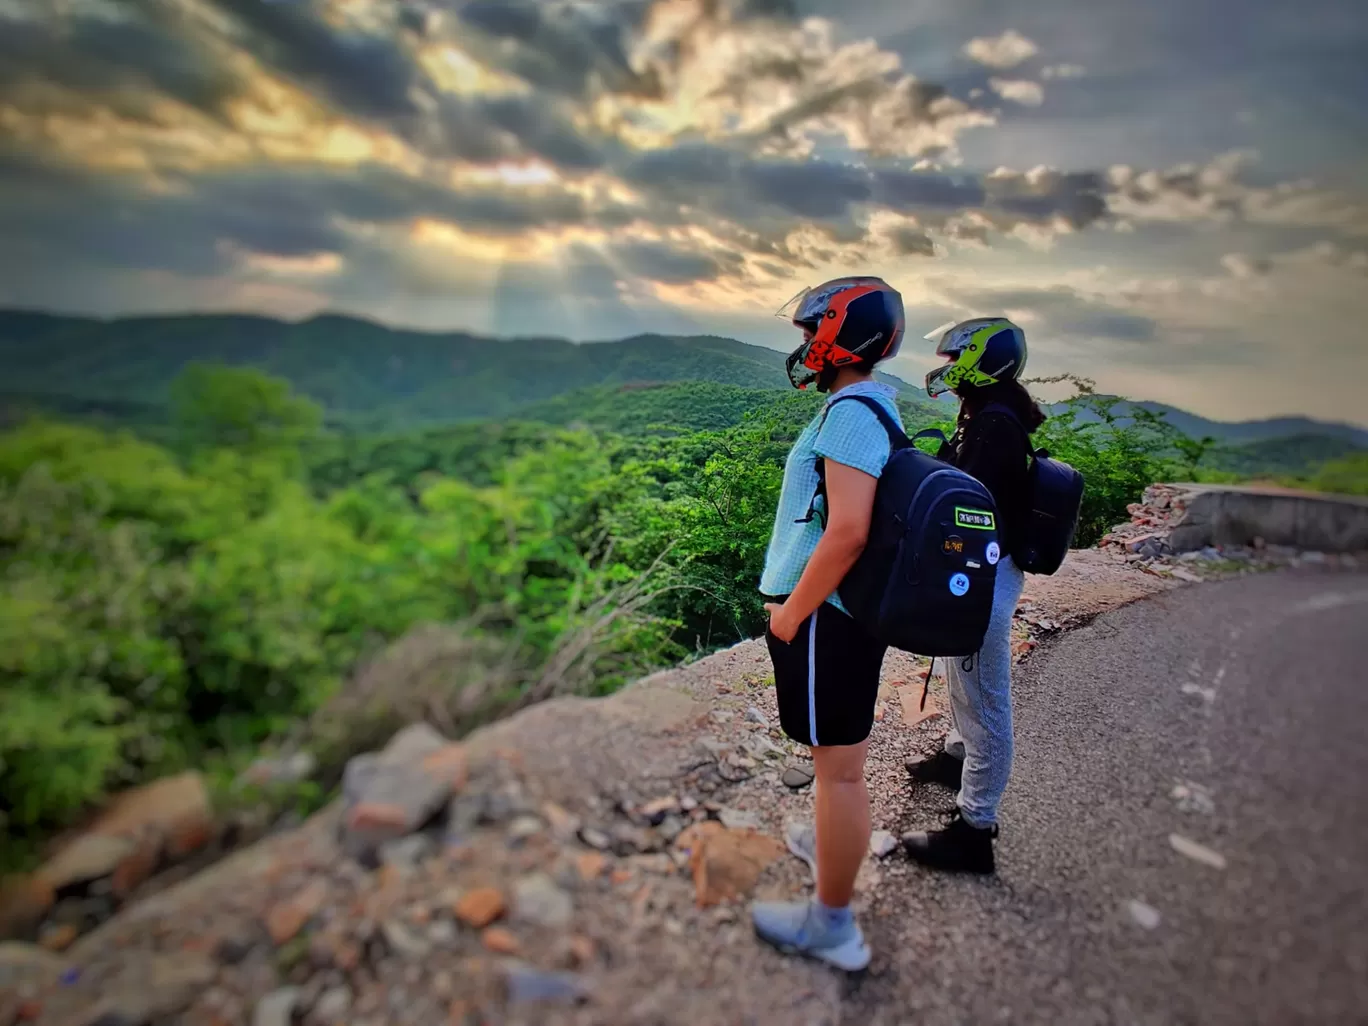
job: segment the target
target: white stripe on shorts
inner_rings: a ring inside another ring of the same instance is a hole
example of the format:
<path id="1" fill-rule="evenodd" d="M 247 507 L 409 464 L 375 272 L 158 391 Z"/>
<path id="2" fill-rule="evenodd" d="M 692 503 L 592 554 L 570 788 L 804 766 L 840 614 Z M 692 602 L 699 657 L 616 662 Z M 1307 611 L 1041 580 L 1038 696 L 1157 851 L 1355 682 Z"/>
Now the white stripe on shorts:
<path id="1" fill-rule="evenodd" d="M 816 671 L 815 645 L 816 639 L 818 611 L 814 610 L 810 618 L 809 629 L 808 673 L 808 708 L 811 740 L 811 744 L 814 748 L 819 744 L 816 729 L 815 691 Z"/>

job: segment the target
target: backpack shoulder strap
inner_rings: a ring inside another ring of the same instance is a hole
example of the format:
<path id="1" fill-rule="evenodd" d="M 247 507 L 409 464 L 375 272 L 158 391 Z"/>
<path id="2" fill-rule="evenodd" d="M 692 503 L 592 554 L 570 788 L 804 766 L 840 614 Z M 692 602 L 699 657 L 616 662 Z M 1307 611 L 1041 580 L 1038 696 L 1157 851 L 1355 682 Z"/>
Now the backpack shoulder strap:
<path id="1" fill-rule="evenodd" d="M 826 416 L 837 403 L 844 401 L 856 401 L 872 411 L 887 434 L 890 444 L 890 452 L 906 447 L 911 443 L 909 438 L 880 402 L 871 396 L 858 394 L 856 395 L 838 396 L 829 403 L 823 417 L 823 423 Z"/>
<path id="2" fill-rule="evenodd" d="M 872 411 L 887 434 L 890 448 L 890 456 L 901 449 L 911 446 L 912 442 L 880 402 L 871 396 L 863 395 L 848 395 L 834 397 L 823 410 L 818 432 L 824 425 L 831 410 L 837 403 L 854 400 Z M 825 496 L 825 472 L 824 459 L 818 455 L 816 462 L 818 482 L 805 516 L 794 522 L 807 524 L 817 517 L 825 528 L 825 515 L 816 511 L 816 499 Z"/>

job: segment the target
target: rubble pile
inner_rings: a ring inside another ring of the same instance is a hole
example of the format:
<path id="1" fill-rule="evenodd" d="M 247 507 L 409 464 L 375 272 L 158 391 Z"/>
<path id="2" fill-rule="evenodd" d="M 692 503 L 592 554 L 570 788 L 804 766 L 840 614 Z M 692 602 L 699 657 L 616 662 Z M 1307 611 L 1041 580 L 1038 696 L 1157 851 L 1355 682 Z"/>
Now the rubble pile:
<path id="1" fill-rule="evenodd" d="M 1171 554 L 1172 550 L 1169 541 L 1170 529 L 1181 521 L 1186 510 L 1189 495 L 1183 489 L 1163 484 L 1155 484 L 1148 487 L 1143 494 L 1141 502 L 1130 504 L 1127 508 L 1132 520 L 1116 526 L 1100 541 L 1099 548 L 1117 550 L 1137 559 L 1151 559 Z"/>

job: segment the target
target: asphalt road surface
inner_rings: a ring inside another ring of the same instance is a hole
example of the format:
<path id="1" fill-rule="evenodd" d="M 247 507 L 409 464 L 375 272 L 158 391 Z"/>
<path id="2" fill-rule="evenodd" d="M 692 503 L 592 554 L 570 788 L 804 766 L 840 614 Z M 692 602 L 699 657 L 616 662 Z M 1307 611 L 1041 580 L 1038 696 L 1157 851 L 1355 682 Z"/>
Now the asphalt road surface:
<path id="1" fill-rule="evenodd" d="M 1253 1024 L 1368 1024 L 1368 574 L 1284 573 L 1196 586 L 1133 605 L 1063 637 L 1031 660 L 1016 687 L 1017 757 L 1013 782 L 1003 808 L 997 880 L 947 878 L 918 869 L 888 882 L 896 911 L 872 917 L 867 928 L 877 956 L 872 976 L 849 985 L 842 1018 L 845 1023 Z"/>

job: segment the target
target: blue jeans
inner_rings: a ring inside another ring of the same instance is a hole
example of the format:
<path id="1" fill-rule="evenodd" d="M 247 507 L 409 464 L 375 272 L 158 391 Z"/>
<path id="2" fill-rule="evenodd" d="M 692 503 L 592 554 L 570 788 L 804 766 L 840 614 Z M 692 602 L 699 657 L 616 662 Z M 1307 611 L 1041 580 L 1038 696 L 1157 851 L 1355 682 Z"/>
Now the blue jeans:
<path id="1" fill-rule="evenodd" d="M 966 822 L 975 827 L 986 827 L 996 824 L 998 808 L 1010 777 L 1013 755 L 1013 734 L 1011 684 L 1011 636 L 1013 616 L 1024 586 L 1024 575 L 1007 556 L 997 566 L 993 608 L 982 650 L 975 657 L 941 659 L 949 690 L 952 728 L 945 741 L 945 752 L 964 761 L 962 781 L 957 803 Z"/>

